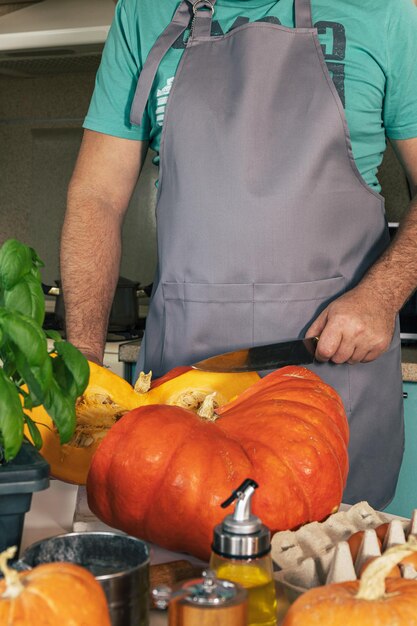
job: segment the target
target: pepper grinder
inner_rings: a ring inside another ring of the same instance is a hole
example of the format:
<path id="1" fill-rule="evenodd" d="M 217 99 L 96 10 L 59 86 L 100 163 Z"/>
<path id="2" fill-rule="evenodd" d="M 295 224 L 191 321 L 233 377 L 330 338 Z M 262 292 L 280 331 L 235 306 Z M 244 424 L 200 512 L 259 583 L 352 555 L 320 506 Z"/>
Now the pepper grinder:
<path id="1" fill-rule="evenodd" d="M 215 571 L 218 577 L 239 583 L 248 590 L 248 626 L 277 626 L 277 603 L 273 573 L 271 550 L 270 531 L 251 511 L 251 499 L 258 485 L 254 480 L 248 478 L 241 484 L 221 506 L 225 508 L 236 501 L 234 513 L 225 517 L 222 523 L 215 526 L 210 563 L 210 568 Z"/>
<path id="2" fill-rule="evenodd" d="M 247 591 L 241 586 L 230 581 L 217 579 L 215 573 L 208 569 L 202 573 L 203 578 L 193 579 L 179 583 L 172 588 L 165 586 L 160 586 L 152 591 L 153 600 L 156 608 L 163 609 L 168 608 L 168 626 L 247 626 Z"/>

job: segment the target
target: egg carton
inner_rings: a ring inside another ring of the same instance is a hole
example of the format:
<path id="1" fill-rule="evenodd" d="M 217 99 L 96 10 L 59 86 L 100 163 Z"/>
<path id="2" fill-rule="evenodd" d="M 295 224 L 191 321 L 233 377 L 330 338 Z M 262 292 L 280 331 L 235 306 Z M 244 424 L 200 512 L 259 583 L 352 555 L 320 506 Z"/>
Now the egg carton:
<path id="1" fill-rule="evenodd" d="M 285 531 L 276 533 L 272 540 L 272 557 L 275 567 L 279 570 L 274 573 L 275 580 L 283 585 L 290 601 L 311 588 L 332 583 L 357 580 L 364 565 L 370 558 L 380 556 L 386 549 L 405 542 L 410 535 L 417 535 L 417 508 L 413 511 L 411 519 L 398 518 L 375 511 L 367 502 L 361 502 L 346 510 L 342 510 L 332 515 L 322 523 L 316 522 L 307 524 L 296 531 Z M 354 559 L 348 541 L 357 531 L 363 531 L 361 541 Z M 401 575 L 405 578 L 417 578 L 417 574 L 413 566 L 401 566 Z M 378 538 L 376 529 L 383 524 L 388 524 L 382 544 Z"/>

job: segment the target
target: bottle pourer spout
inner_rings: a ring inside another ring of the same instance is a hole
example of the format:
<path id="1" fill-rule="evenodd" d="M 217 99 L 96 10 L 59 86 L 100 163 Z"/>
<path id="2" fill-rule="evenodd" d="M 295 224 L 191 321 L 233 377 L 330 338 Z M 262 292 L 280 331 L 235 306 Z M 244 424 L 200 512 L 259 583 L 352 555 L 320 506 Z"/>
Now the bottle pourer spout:
<path id="1" fill-rule="evenodd" d="M 237 489 L 233 491 L 230 497 L 221 504 L 222 508 L 226 508 L 236 501 L 235 511 L 224 518 L 223 522 L 215 527 L 212 548 L 215 553 L 227 558 L 256 558 L 268 553 L 270 549 L 270 531 L 251 510 L 251 499 L 258 485 L 253 479 L 247 478 Z"/>
<path id="2" fill-rule="evenodd" d="M 234 490 L 229 498 L 221 504 L 221 508 L 226 508 L 236 500 L 237 500 L 234 515 L 234 520 L 241 522 L 248 520 L 251 516 L 251 499 L 254 492 L 258 485 L 253 479 L 246 479 L 236 490 Z"/>
<path id="3" fill-rule="evenodd" d="M 233 515 L 229 515 L 224 521 L 224 526 L 233 532 L 241 532 L 245 533 L 254 531 L 256 527 L 260 524 L 260 520 L 256 517 L 252 515 L 251 508 L 251 500 L 256 488 L 258 488 L 258 484 L 253 480 L 248 478 L 235 490 L 234 490 L 229 498 L 221 504 L 222 508 L 226 508 L 235 501 L 237 501 Z"/>

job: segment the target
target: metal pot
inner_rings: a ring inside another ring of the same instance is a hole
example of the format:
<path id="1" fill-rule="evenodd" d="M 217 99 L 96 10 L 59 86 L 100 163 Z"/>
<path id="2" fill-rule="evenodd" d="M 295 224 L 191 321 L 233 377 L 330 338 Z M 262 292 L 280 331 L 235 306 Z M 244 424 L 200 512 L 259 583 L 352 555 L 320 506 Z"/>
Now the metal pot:
<path id="1" fill-rule="evenodd" d="M 105 593 L 109 609 L 112 626 L 147 626 L 149 622 L 149 549 L 145 542 L 134 537 L 113 532 L 87 531 L 78 533 L 74 532 L 44 539 L 28 547 L 16 564 L 16 569 L 23 570 L 32 568 L 43 563 L 65 561 L 84 566 L 93 574 Z"/>
<path id="2" fill-rule="evenodd" d="M 139 302 L 141 298 L 150 296 L 153 284 L 140 288 L 140 283 L 132 281 L 126 278 L 120 277 L 117 284 L 109 318 L 108 332 L 128 331 L 139 327 Z M 55 309 L 54 312 L 57 325 L 60 328 L 65 328 L 65 310 L 62 285 L 60 280 L 55 280 L 56 286 L 43 285 L 44 294 L 56 297 Z"/>

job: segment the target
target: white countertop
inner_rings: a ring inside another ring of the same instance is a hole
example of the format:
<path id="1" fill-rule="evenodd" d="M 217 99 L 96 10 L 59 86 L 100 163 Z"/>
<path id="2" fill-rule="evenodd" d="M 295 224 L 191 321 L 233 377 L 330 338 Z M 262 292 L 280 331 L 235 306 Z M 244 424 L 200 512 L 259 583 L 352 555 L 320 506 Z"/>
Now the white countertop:
<path id="1" fill-rule="evenodd" d="M 56 480 L 52 480 L 48 489 L 33 494 L 31 509 L 25 516 L 25 520 L 21 548 L 21 553 L 29 545 L 39 540 L 55 535 L 72 531 L 72 520 L 75 507 L 77 491 L 77 486 L 69 484 Z"/>

